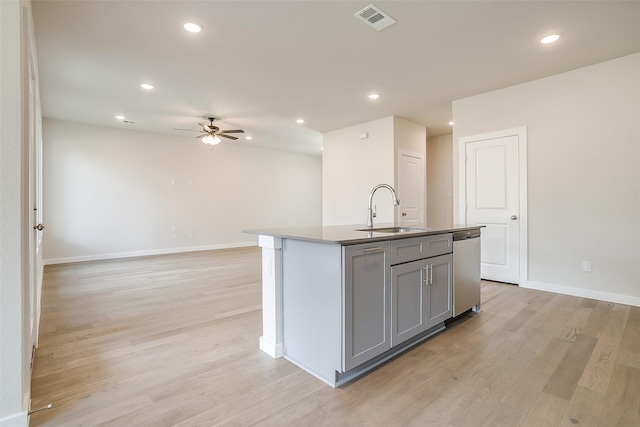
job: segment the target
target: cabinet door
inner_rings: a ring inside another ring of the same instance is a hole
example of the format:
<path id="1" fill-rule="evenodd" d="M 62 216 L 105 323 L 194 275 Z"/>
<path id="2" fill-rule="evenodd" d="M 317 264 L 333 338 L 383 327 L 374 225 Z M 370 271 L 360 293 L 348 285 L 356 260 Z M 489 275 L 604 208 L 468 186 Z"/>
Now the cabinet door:
<path id="1" fill-rule="evenodd" d="M 426 321 L 425 304 L 427 288 L 427 270 L 428 260 L 420 260 L 391 267 L 391 312 L 392 330 L 391 335 L 392 347 L 411 338 L 425 330 Z"/>
<path id="2" fill-rule="evenodd" d="M 390 244 L 386 242 L 376 242 L 372 244 L 344 246 L 344 325 L 344 337 L 343 369 L 347 371 L 390 349 L 391 345 L 390 328 Z"/>
<path id="3" fill-rule="evenodd" d="M 429 272 L 427 291 L 427 302 L 428 306 L 427 311 L 428 316 L 426 322 L 426 328 L 429 328 L 452 317 L 452 255 L 448 254 L 424 260 L 429 264 Z"/>

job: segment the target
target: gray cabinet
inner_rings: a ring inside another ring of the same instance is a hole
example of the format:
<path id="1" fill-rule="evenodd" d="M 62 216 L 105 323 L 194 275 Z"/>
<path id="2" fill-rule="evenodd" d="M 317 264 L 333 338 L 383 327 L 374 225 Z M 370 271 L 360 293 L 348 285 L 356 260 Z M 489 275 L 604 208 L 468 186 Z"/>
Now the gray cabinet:
<path id="1" fill-rule="evenodd" d="M 425 324 L 426 317 L 425 308 L 425 300 L 428 294 L 425 283 L 428 277 L 428 273 L 425 261 L 415 261 L 391 267 L 392 295 L 392 328 L 391 337 L 393 346 L 413 337 L 426 329 Z"/>
<path id="2" fill-rule="evenodd" d="M 452 297 L 451 293 L 452 275 L 452 247 L 450 234 L 411 239 L 392 241 L 392 262 L 410 261 L 391 266 L 391 320 L 392 324 L 391 335 L 392 346 L 395 346 L 421 333 L 451 317 L 452 313 Z"/>
<path id="3" fill-rule="evenodd" d="M 343 248 L 344 253 L 343 338 L 343 370 L 346 371 L 358 366 L 383 353 L 391 348 L 391 338 L 390 303 L 391 299 L 390 260 L 390 242 L 376 242 L 375 243 L 349 246 Z"/>
<path id="4" fill-rule="evenodd" d="M 451 234 L 438 235 L 349 246 L 344 246 L 343 345 L 342 369 L 347 371 L 360 365 L 427 330 L 451 317 L 452 311 L 451 285 L 452 281 L 452 243 Z"/>
<path id="5" fill-rule="evenodd" d="M 430 266 L 430 275 L 427 288 L 427 299 L 428 303 L 426 327 L 427 329 L 452 317 L 452 254 L 448 254 L 432 258 L 426 260 Z"/>

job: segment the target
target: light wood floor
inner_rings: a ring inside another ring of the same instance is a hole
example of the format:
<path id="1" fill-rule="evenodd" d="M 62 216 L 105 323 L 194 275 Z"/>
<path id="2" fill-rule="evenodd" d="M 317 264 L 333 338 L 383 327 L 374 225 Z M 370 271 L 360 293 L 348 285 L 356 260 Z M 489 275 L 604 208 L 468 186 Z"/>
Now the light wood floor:
<path id="1" fill-rule="evenodd" d="M 260 253 L 258 248 L 237 249 L 52 266 L 45 268 L 40 346 L 36 353 L 32 384 L 32 409 L 52 403 L 54 408 L 31 415 L 31 426 L 245 426 L 249 425 L 282 426 L 640 426 L 640 308 L 518 288 L 484 281 L 482 291 L 482 314 L 469 314 L 449 325 L 448 330 L 400 356 L 358 380 L 334 390 L 283 359 L 273 359 L 257 349 L 261 332 Z"/>

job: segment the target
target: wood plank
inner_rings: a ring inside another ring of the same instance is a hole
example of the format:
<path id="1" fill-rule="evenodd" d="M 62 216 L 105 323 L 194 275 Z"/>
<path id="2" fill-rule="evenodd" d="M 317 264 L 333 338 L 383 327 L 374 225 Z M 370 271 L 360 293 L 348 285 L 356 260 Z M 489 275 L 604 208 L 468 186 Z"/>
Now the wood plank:
<path id="1" fill-rule="evenodd" d="M 583 335 L 577 335 L 569 350 L 544 387 L 543 392 L 560 398 L 568 401 L 572 396 L 587 363 L 592 354 L 597 342 L 597 338 Z"/>
<path id="2" fill-rule="evenodd" d="M 535 403 L 547 382 L 570 348 L 570 344 L 552 336 L 539 354 L 521 375 L 499 404 L 485 421 L 486 425 L 514 426 L 519 425 Z"/>
<path id="3" fill-rule="evenodd" d="M 613 373 L 609 388 L 598 425 L 603 426 L 640 426 L 640 369 L 622 364 L 616 363 Z"/>
<path id="4" fill-rule="evenodd" d="M 623 339 L 621 345 L 617 360 L 617 363 L 623 364 L 630 367 L 640 369 L 640 307 L 630 307 L 629 315 L 625 326 Z"/>
<path id="5" fill-rule="evenodd" d="M 523 427 L 558 426 L 568 404 L 568 401 L 560 398 L 543 392 L 538 397 L 531 408 L 527 413 L 522 422 L 518 426 Z"/>
<path id="6" fill-rule="evenodd" d="M 584 387 L 578 386 L 575 390 L 559 425 L 562 426 L 573 426 L 577 424 L 588 426 L 596 426 L 599 420 L 604 400 L 604 395 L 598 391 Z"/>
<path id="7" fill-rule="evenodd" d="M 596 345 L 579 381 L 560 424 L 566 426 L 578 424 L 585 425 L 597 425 L 600 417 L 620 346 L 629 307 L 623 306 L 616 307 L 610 303 L 597 304 L 584 329 L 597 333 L 599 337 Z M 598 310 L 599 306 L 603 310 Z"/>

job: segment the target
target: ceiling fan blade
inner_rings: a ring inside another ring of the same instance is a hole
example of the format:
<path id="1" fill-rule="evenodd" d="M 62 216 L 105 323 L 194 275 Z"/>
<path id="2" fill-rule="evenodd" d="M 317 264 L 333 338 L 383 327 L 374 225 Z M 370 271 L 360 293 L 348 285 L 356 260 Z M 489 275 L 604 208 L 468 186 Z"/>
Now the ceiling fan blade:
<path id="1" fill-rule="evenodd" d="M 173 128 L 173 130 L 185 131 L 196 132 L 201 132 L 201 130 L 186 129 L 180 128 Z"/>
<path id="2" fill-rule="evenodd" d="M 196 138 L 202 138 L 208 135 L 211 135 L 208 133 L 204 133 L 202 134 L 197 136 Z"/>
<path id="3" fill-rule="evenodd" d="M 232 140 L 236 140 L 239 138 L 231 136 L 230 135 L 226 135 L 222 133 L 218 133 L 220 134 L 217 134 L 217 136 L 227 138 Z"/>
<path id="4" fill-rule="evenodd" d="M 220 132 L 222 133 L 244 133 L 244 130 L 236 129 L 238 130 L 226 130 Z"/>
<path id="5" fill-rule="evenodd" d="M 210 132 L 212 129 L 208 126 L 210 125 L 201 124 L 203 123 L 197 123 L 202 127 L 203 131 L 208 132 Z"/>

